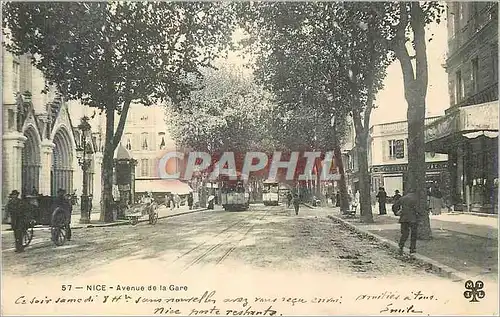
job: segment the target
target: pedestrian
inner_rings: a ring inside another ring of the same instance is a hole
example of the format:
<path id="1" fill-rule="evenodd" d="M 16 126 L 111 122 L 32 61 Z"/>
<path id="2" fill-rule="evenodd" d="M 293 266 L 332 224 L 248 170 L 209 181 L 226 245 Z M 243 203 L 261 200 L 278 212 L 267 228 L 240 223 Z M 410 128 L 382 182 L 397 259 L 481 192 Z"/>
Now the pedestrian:
<path id="1" fill-rule="evenodd" d="M 393 207 L 392 209 L 395 215 L 396 215 L 395 209 L 394 206 L 398 200 L 402 197 L 400 194 L 399 190 L 395 190 L 395 193 L 393 197 Z"/>
<path id="2" fill-rule="evenodd" d="M 189 209 L 190 210 L 192 210 L 193 206 L 193 200 L 194 202 L 193 195 L 194 194 L 190 193 L 189 194 L 187 198 L 187 201 Z"/>
<path id="3" fill-rule="evenodd" d="M 19 191 L 13 190 L 9 196 L 9 200 L 6 207 L 7 211 L 10 215 L 11 219 L 11 225 L 14 233 L 15 243 L 15 252 L 24 252 L 23 241 L 23 235 L 25 230 L 26 224 L 26 217 L 23 210 L 22 206 L 22 202 L 19 198 Z"/>
<path id="4" fill-rule="evenodd" d="M 399 198 L 393 206 L 393 210 L 397 216 L 399 214 L 399 222 L 401 226 L 401 237 L 399 243 L 399 254 L 402 255 L 403 253 L 404 246 L 411 232 L 410 243 L 410 254 L 416 253 L 416 245 L 418 229 L 418 222 L 420 215 L 417 210 L 417 206 L 418 200 L 416 194 L 411 192 Z"/>
<path id="5" fill-rule="evenodd" d="M 177 194 L 175 194 L 174 197 L 174 201 L 175 207 L 180 208 L 180 202 L 181 200 L 179 195 Z"/>
<path id="6" fill-rule="evenodd" d="M 335 201 L 335 205 L 336 207 L 340 207 L 341 199 L 340 193 L 338 190 L 335 196 L 336 197 Z"/>
<path id="7" fill-rule="evenodd" d="M 386 204 L 387 194 L 385 191 L 384 187 L 379 187 L 379 191 L 376 196 L 377 199 L 378 197 L 379 207 L 379 215 L 385 215 L 386 213 Z"/>
<path id="8" fill-rule="evenodd" d="M 442 194 L 437 184 L 438 183 L 434 183 L 430 190 L 428 199 L 430 212 L 434 215 L 440 215 L 443 207 L 443 203 Z"/>
<path id="9" fill-rule="evenodd" d="M 291 204 L 292 204 L 293 196 L 291 192 L 289 191 L 287 194 L 287 208 L 290 208 Z"/>
<path id="10" fill-rule="evenodd" d="M 70 241 L 72 236 L 71 227 L 71 222 L 72 206 L 70 202 L 66 197 L 66 192 L 64 189 L 60 188 L 57 192 L 57 196 L 52 206 L 52 210 L 55 211 L 57 207 L 62 209 L 64 214 L 64 226 L 66 230 L 67 234 L 66 237 L 67 241 Z M 90 214 L 89 217 L 90 219 Z"/>
<path id="11" fill-rule="evenodd" d="M 293 203 L 296 215 L 298 215 L 299 211 L 300 201 L 299 197 L 296 193 L 293 198 Z"/>
<path id="12" fill-rule="evenodd" d="M 359 190 L 356 190 L 352 203 L 352 209 L 355 215 L 357 211 L 357 207 L 359 206 L 360 201 L 360 197 Z"/>
<path id="13" fill-rule="evenodd" d="M 214 207 L 214 201 L 215 197 L 214 195 L 210 195 L 208 198 L 208 204 L 207 209 L 212 209 L 213 211 Z"/>

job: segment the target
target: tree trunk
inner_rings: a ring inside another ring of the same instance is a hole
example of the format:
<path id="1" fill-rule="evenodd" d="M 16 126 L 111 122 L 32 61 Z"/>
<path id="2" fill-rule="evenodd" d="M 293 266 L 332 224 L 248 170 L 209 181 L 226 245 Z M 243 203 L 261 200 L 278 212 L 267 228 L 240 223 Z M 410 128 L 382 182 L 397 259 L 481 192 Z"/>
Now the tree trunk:
<path id="1" fill-rule="evenodd" d="M 426 175 L 425 148 L 424 132 L 425 126 L 425 100 L 415 95 L 414 100 L 408 100 L 408 111 L 407 115 L 408 123 L 408 185 L 409 192 L 416 192 L 418 199 L 418 204 L 417 208 L 421 213 L 422 217 L 419 217 L 418 234 L 418 238 L 422 240 L 430 240 L 432 236 L 429 217 L 429 212 L 427 207 L 425 173 Z"/>
<path id="2" fill-rule="evenodd" d="M 345 174 L 345 170 L 343 164 L 342 155 L 340 145 L 338 141 L 336 133 L 334 133 L 334 155 L 337 168 L 340 175 L 340 180 L 338 181 L 340 193 L 341 200 L 340 209 L 342 214 L 348 214 L 349 210 L 349 204 L 347 188 Z"/>
<path id="3" fill-rule="evenodd" d="M 367 223 L 374 223 L 373 218 L 371 200 L 371 192 L 370 188 L 371 182 L 370 175 L 368 171 L 368 165 L 367 144 L 368 132 L 366 128 L 362 130 L 364 131 L 356 132 L 356 151 L 358 158 L 358 171 L 360 198 L 360 217 L 362 222 Z"/>
<path id="4" fill-rule="evenodd" d="M 113 182 L 113 163 L 114 151 L 115 149 L 113 145 L 114 127 L 114 109 L 106 111 L 106 134 L 105 139 L 106 141 L 104 149 L 101 173 L 102 195 L 100 221 L 105 222 L 112 222 L 112 208 L 113 198 L 112 194 Z"/>
<path id="5" fill-rule="evenodd" d="M 411 29 L 413 30 L 415 47 L 415 72 L 406 45 L 406 38 L 405 34 L 407 23 L 407 4 L 400 4 L 401 17 L 403 17 L 400 23 L 396 38 L 394 51 L 397 57 L 400 62 L 403 75 L 405 94 L 405 98 L 408 104 L 407 118 L 408 124 L 408 188 L 407 192 L 413 192 L 417 195 L 418 201 L 417 209 L 421 215 L 419 219 L 418 234 L 418 238 L 422 240 L 427 240 L 432 239 L 432 234 L 430 226 L 429 214 L 426 201 L 425 174 L 426 174 L 424 129 L 425 131 L 425 100 L 427 91 L 428 79 L 428 74 L 425 33 L 425 16 L 418 2 L 414 2 L 409 5 L 411 14 L 410 21 Z"/>

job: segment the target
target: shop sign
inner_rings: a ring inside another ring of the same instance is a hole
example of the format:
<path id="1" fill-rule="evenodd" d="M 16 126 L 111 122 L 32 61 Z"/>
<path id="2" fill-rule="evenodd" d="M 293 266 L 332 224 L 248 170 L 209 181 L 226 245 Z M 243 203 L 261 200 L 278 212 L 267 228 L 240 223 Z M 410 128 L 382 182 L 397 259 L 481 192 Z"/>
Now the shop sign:
<path id="1" fill-rule="evenodd" d="M 467 131 L 482 130 L 499 130 L 498 118 L 499 120 L 498 107 L 498 101 L 488 103 L 471 106 L 464 107 L 460 109 L 461 126 L 461 130 Z"/>
<path id="2" fill-rule="evenodd" d="M 407 164 L 393 164 L 391 165 L 375 166 L 371 168 L 371 172 L 374 173 L 400 173 L 405 172 L 409 169 L 408 168 Z M 430 171 L 438 170 L 442 170 L 447 169 L 448 164 L 446 163 L 448 162 L 428 162 L 426 163 L 427 167 L 427 170 L 432 170 Z"/>
<path id="3" fill-rule="evenodd" d="M 443 138 L 453 133 L 458 131 L 457 126 L 459 112 L 454 112 L 454 113 L 447 115 L 441 119 L 439 119 L 429 125 L 425 129 L 425 143 L 429 142 Z"/>

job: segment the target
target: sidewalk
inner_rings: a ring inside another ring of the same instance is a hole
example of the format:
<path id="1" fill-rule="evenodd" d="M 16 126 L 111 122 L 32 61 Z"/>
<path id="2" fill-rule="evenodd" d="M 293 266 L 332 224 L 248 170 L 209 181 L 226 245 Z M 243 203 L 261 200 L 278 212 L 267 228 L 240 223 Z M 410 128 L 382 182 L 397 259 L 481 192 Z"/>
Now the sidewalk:
<path id="1" fill-rule="evenodd" d="M 100 222 L 100 211 L 95 211 L 91 213 L 91 220 L 89 224 L 80 224 L 80 220 L 81 216 L 79 212 L 74 211 L 71 218 L 71 229 L 77 229 L 91 227 L 105 227 L 123 225 L 128 225 L 130 221 L 126 220 L 117 220 L 117 221 L 108 223 Z M 172 210 L 162 205 L 158 209 L 159 219 L 170 217 L 202 211 L 208 209 L 204 208 L 200 208 L 191 210 L 186 206 L 182 206 L 179 208 L 175 208 Z M 12 231 L 10 225 L 2 224 L 2 234 L 7 233 Z M 140 217 L 139 222 L 148 221 L 147 216 L 145 216 L 141 218 Z M 44 227 L 36 226 L 34 230 L 44 230 Z"/>
<path id="2" fill-rule="evenodd" d="M 445 270 L 456 271 L 469 278 L 487 279 L 497 281 L 498 269 L 498 218 L 484 217 L 468 214 L 449 213 L 451 214 L 430 215 L 430 221 L 432 232 L 432 240 L 417 240 L 417 257 L 426 262 L 430 262 L 434 266 Z M 398 222 L 399 218 L 393 215 L 388 205 L 388 215 L 379 216 L 374 208 L 374 224 L 360 223 L 359 214 L 354 218 L 346 218 L 340 214 L 339 208 L 326 207 L 331 210 L 332 219 L 346 222 L 362 232 L 367 232 L 371 235 L 375 235 L 380 241 L 387 242 L 396 249 L 400 236 L 400 226 Z M 407 248 L 410 242 L 407 241 Z"/>

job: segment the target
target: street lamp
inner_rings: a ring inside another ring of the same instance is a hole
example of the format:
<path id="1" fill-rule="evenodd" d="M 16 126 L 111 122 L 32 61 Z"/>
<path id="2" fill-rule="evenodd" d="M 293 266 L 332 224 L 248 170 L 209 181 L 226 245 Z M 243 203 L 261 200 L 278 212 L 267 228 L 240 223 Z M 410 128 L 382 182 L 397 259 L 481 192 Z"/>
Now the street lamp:
<path id="1" fill-rule="evenodd" d="M 90 223 L 90 215 L 88 189 L 88 174 L 91 163 L 91 158 L 89 154 L 93 151 L 87 147 L 88 138 L 89 138 L 91 130 L 90 124 L 88 122 L 89 118 L 85 116 L 81 118 L 81 122 L 77 129 L 81 132 L 80 142 L 77 146 L 76 153 L 79 165 L 81 166 L 83 174 L 83 179 L 81 201 L 81 216 L 80 223 Z"/>

